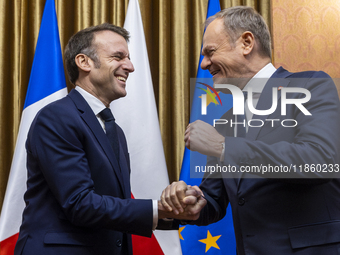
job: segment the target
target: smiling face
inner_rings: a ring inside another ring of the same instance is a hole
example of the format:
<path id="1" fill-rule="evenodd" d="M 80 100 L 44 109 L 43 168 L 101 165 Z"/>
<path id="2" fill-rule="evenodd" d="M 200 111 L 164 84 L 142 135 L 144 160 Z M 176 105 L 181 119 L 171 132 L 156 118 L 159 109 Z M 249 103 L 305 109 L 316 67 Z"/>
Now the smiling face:
<path id="1" fill-rule="evenodd" d="M 237 42 L 231 43 L 229 41 L 229 37 L 227 36 L 223 21 L 222 19 L 214 19 L 208 26 L 204 35 L 203 42 L 202 54 L 204 57 L 201 64 L 201 69 L 208 69 L 212 75 L 215 83 L 219 80 L 223 78 L 244 78 L 249 76 L 246 59 L 244 53 L 244 47 L 243 40 L 242 36 L 235 41 Z"/>
<path id="2" fill-rule="evenodd" d="M 126 40 L 120 35 L 111 31 L 96 32 L 93 44 L 96 49 L 98 63 L 97 63 L 90 59 L 91 70 L 89 73 L 89 80 L 92 87 L 92 91 L 98 99 L 99 98 L 106 105 L 118 98 L 126 96 L 126 81 L 130 73 L 134 71 L 133 63 L 130 61 L 128 48 Z"/>

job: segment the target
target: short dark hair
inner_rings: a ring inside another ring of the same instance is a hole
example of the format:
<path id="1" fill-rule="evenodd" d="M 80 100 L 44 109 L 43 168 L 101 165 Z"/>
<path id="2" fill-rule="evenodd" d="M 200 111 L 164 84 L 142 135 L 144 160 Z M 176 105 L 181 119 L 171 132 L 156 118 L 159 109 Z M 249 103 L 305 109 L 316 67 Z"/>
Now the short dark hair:
<path id="1" fill-rule="evenodd" d="M 221 19 L 224 21 L 224 25 L 231 44 L 234 44 L 244 31 L 249 31 L 254 34 L 255 39 L 260 45 L 260 54 L 267 56 L 271 58 L 271 38 L 270 33 L 268 27 L 263 18 L 254 8 L 246 6 L 235 6 L 222 10 L 211 17 L 205 22 L 205 26 L 208 26 L 213 20 L 217 19 Z"/>
<path id="2" fill-rule="evenodd" d="M 78 67 L 75 62 L 75 58 L 78 54 L 82 53 L 86 55 L 94 61 L 96 67 L 100 67 L 100 63 L 98 59 L 96 47 L 93 44 L 95 32 L 106 31 L 111 31 L 116 33 L 120 35 L 128 42 L 130 37 L 128 31 L 121 27 L 117 26 L 107 23 L 102 23 L 104 24 L 89 27 L 78 32 L 71 37 L 67 44 L 65 48 L 64 57 L 66 68 L 71 83 L 75 84 L 76 80 L 78 79 L 79 75 Z"/>

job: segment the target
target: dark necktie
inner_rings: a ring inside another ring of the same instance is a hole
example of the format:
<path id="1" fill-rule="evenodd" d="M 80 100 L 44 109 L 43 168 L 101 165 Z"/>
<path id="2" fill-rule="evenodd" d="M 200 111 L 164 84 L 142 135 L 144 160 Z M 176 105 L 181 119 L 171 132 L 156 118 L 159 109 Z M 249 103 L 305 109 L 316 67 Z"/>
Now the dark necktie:
<path id="1" fill-rule="evenodd" d="M 113 149 L 117 159 L 119 162 L 119 144 L 117 132 L 115 119 L 110 109 L 109 108 L 105 108 L 104 110 L 99 113 L 99 114 L 101 117 L 105 122 L 105 126 L 106 134 Z"/>
<path id="2" fill-rule="evenodd" d="M 236 115 L 236 120 L 238 124 L 237 125 L 237 137 L 246 137 L 246 126 L 241 123 L 246 123 L 246 114 L 245 110 L 243 115 Z M 243 91 L 244 97 L 244 103 L 247 99 L 247 91 Z"/>

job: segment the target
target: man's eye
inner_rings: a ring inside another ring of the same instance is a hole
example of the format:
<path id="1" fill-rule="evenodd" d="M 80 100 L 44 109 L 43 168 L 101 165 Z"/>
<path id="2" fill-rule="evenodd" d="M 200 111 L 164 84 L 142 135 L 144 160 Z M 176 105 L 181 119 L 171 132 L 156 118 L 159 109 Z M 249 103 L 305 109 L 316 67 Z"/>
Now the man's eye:
<path id="1" fill-rule="evenodd" d="M 117 60 L 121 60 L 123 58 L 121 56 L 117 55 L 116 56 L 112 56 Z"/>
<path id="2" fill-rule="evenodd" d="M 205 56 L 207 57 L 211 57 L 213 54 L 215 50 L 207 50 Z"/>

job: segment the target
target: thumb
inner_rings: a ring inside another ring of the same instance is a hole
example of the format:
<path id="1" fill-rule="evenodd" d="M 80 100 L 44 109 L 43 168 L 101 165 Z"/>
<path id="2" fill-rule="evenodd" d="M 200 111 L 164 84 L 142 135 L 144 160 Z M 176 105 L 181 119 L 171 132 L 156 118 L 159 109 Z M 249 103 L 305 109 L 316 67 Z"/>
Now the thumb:
<path id="1" fill-rule="evenodd" d="M 197 197 L 192 195 L 188 196 L 187 196 L 183 199 L 183 203 L 187 205 L 193 205 L 197 203 Z"/>

